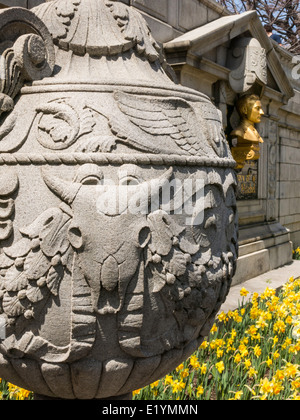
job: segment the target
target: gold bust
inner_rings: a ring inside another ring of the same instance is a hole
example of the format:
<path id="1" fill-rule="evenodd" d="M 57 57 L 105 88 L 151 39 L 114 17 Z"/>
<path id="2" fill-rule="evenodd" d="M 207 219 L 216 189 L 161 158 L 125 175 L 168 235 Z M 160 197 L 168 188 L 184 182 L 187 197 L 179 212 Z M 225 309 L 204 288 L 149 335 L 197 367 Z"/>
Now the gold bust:
<path id="1" fill-rule="evenodd" d="M 260 158 L 259 149 L 259 144 L 264 142 L 256 129 L 254 124 L 260 123 L 262 115 L 264 115 L 260 99 L 257 95 L 244 95 L 238 101 L 236 107 L 241 119 L 239 126 L 231 132 L 232 148 L 232 154 L 237 163 L 236 169 L 241 169 L 244 165 L 246 160 L 256 160 Z"/>

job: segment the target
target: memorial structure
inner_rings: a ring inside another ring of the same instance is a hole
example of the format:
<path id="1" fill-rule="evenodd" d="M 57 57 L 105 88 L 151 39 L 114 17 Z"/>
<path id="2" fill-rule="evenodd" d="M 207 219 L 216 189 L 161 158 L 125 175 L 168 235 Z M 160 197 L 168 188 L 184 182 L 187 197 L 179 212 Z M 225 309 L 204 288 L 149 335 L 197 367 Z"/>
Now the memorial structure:
<path id="1" fill-rule="evenodd" d="M 224 129 L 229 143 L 231 132 L 236 129 L 240 122 L 236 106 L 239 98 L 247 94 L 254 94 L 259 96 L 264 114 L 256 128 L 263 141 L 260 145 L 260 159 L 248 162 L 238 174 L 239 251 L 237 270 L 232 283 L 237 284 L 292 261 L 292 246 L 297 247 L 300 242 L 300 206 L 299 164 L 300 84 L 299 59 L 268 38 L 255 11 L 247 12 L 240 15 L 233 15 L 213 1 L 203 0 L 177 1 L 177 15 L 172 6 L 172 1 L 164 1 L 165 8 L 160 7 L 161 17 L 158 16 L 158 8 L 145 1 L 132 2 L 149 14 L 147 19 L 155 37 L 163 43 L 167 58 L 177 75 L 179 82 L 207 94 L 222 113 Z"/>
<path id="2" fill-rule="evenodd" d="M 173 73 L 141 14 L 135 9 L 114 0 L 53 0 L 31 9 L 9 8 L 0 12 L 1 75 L 1 91 L 0 165 L 1 187 L 0 321 L 4 331 L 0 343 L 0 377 L 35 393 L 35 398 L 90 399 L 127 398 L 132 391 L 164 376 L 196 350 L 210 330 L 221 304 L 225 301 L 236 266 L 238 239 L 235 163 L 223 130 L 221 113 L 206 95 L 175 83 Z"/>

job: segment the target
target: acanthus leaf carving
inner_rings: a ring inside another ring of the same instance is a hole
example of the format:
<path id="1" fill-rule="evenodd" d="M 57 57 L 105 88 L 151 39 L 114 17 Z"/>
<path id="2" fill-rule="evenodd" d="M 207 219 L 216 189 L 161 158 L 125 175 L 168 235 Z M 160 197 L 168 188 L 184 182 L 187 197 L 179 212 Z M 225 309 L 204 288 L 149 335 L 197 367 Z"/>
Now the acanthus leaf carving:
<path id="1" fill-rule="evenodd" d="M 0 31 L 6 40 L 0 47 L 2 51 L 1 60 L 1 74 L 6 76 L 1 78 L 0 89 L 0 109 L 1 113 L 11 111 L 14 106 L 14 99 L 19 92 L 24 83 L 42 79 L 51 75 L 54 67 L 54 48 L 51 36 L 43 22 L 34 15 L 31 11 L 20 8 L 6 9 L 0 12 Z M 18 29 L 10 30 L 15 25 Z"/>
<path id="2" fill-rule="evenodd" d="M 141 15 L 133 9 L 130 9 L 125 5 L 119 2 L 115 2 L 114 0 L 107 0 L 106 3 L 111 10 L 113 15 L 117 22 L 125 39 L 131 42 L 131 46 L 136 48 L 138 54 L 145 55 L 150 62 L 154 62 L 159 59 L 161 62 L 165 61 L 161 53 L 160 48 L 156 41 L 153 39 L 149 29 Z"/>
<path id="3" fill-rule="evenodd" d="M 52 1 L 51 3 L 47 2 L 31 10 L 44 21 L 47 21 L 47 26 L 52 36 L 55 43 L 58 43 L 58 40 L 66 38 L 68 33 L 71 22 L 75 15 L 78 9 L 78 7 L 81 1 L 79 0 L 68 0 L 61 2 Z"/>

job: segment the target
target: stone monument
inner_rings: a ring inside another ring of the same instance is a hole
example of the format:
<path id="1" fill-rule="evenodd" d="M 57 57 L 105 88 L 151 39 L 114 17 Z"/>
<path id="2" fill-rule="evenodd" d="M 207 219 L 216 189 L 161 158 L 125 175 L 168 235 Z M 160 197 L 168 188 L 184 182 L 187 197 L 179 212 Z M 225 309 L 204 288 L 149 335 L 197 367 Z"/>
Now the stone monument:
<path id="1" fill-rule="evenodd" d="M 91 399 L 126 398 L 130 392 L 164 376 L 195 351 L 209 332 L 221 305 L 226 298 L 235 269 L 237 254 L 237 227 L 235 163 L 224 135 L 220 113 L 205 95 L 176 84 L 159 47 L 140 14 L 130 7 L 113 0 L 53 0 L 28 11 L 16 7 L 0 12 L 1 80 L 0 175 L 1 216 L 0 295 L 0 377 L 34 392 L 38 398 Z"/>

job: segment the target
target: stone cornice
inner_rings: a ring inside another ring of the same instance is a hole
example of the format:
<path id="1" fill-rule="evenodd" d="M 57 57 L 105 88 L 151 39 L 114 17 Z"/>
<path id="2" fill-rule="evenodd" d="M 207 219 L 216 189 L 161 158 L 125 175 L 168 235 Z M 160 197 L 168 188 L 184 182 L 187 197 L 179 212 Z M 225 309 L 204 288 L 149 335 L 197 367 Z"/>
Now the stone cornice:
<path id="1" fill-rule="evenodd" d="M 283 102 L 287 103 L 290 98 L 294 96 L 294 91 L 281 63 L 273 43 L 268 38 L 255 10 L 238 15 L 226 16 L 188 32 L 181 36 L 169 42 L 164 44 L 164 51 L 172 64 L 175 60 L 176 55 L 180 55 L 181 59 L 185 55 L 191 60 L 192 55 L 198 59 L 193 61 L 201 60 L 203 55 L 215 48 L 228 42 L 236 37 L 246 33 L 250 34 L 259 41 L 262 46 L 266 50 L 268 66 L 282 94 Z"/>

